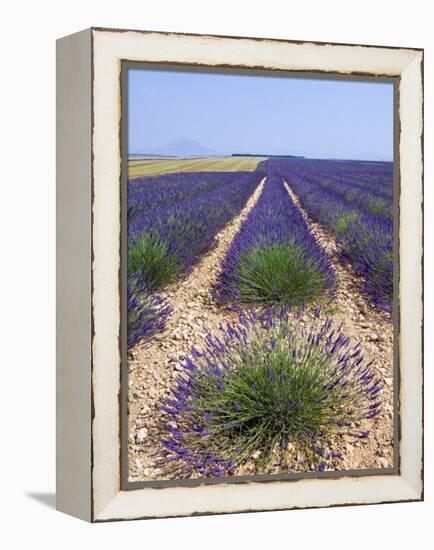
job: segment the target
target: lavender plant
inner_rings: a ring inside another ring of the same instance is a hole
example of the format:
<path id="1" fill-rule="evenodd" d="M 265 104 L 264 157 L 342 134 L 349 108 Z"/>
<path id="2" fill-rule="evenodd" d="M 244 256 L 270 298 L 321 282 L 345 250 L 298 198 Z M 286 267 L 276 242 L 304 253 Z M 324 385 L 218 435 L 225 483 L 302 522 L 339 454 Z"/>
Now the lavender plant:
<path id="1" fill-rule="evenodd" d="M 299 315 L 292 316 L 286 309 L 268 311 L 259 317 L 253 312 L 242 314 L 238 324 L 222 326 L 220 334 L 208 334 L 204 352 L 192 351 L 192 356 L 184 361 L 184 371 L 177 377 L 177 387 L 162 405 L 162 410 L 169 418 L 166 437 L 161 441 L 166 451 L 165 466 L 181 478 L 196 475 L 218 477 L 234 473 L 238 467 L 254 455 L 260 455 L 258 466 L 260 472 L 272 471 L 272 465 L 279 464 L 283 470 L 323 470 L 335 467 L 339 455 L 330 445 L 335 435 L 344 433 L 360 439 L 368 437 L 368 430 L 360 431 L 359 423 L 374 419 L 380 412 L 381 383 L 364 359 L 360 345 L 352 346 L 340 327 L 333 327 L 331 321 L 313 320 L 308 329 L 301 325 Z"/>
<path id="2" fill-rule="evenodd" d="M 148 291 L 154 290 L 174 281 L 181 270 L 181 264 L 176 253 L 170 250 L 167 242 L 160 238 L 158 234 L 149 231 L 138 235 L 135 239 L 131 239 L 128 249 L 128 272 L 133 275 L 139 273 L 141 280 L 145 283 Z"/>
<path id="3" fill-rule="evenodd" d="M 160 296 L 148 293 L 146 289 L 140 284 L 140 278 L 134 277 L 130 277 L 128 281 L 127 290 L 127 309 L 128 313 L 127 336 L 127 345 L 129 350 L 141 341 L 146 341 L 154 334 L 164 329 L 167 318 L 172 310 L 166 300 Z"/>
<path id="4" fill-rule="evenodd" d="M 279 176 L 269 174 L 260 198 L 243 223 L 230 248 L 223 262 L 220 276 L 216 286 L 216 295 L 221 303 L 263 305 L 282 304 L 299 305 L 320 300 L 333 295 L 335 284 L 335 276 L 332 266 L 309 229 L 298 208 L 294 205 Z"/>

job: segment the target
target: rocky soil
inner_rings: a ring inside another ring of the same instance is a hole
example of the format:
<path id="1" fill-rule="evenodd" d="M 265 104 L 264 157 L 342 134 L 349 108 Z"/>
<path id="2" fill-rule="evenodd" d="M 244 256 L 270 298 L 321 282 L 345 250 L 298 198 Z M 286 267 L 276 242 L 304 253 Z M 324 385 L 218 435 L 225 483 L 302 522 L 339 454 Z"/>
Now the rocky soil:
<path id="1" fill-rule="evenodd" d="M 212 290 L 218 276 L 220 264 L 241 224 L 260 196 L 266 178 L 264 178 L 239 216 L 230 223 L 217 235 L 215 248 L 203 257 L 187 278 L 170 286 L 165 293 L 174 310 L 167 323 L 165 331 L 155 336 L 148 345 L 138 344 L 130 353 L 128 364 L 129 375 L 128 412 L 129 437 L 128 441 L 129 471 L 129 481 L 142 481 L 169 478 L 158 466 L 162 456 L 160 444 L 162 417 L 157 405 L 172 389 L 176 372 L 182 369 L 180 362 L 193 346 L 200 348 L 205 336 L 204 327 L 217 331 L 220 323 L 235 320 L 236 315 L 220 309 L 213 301 Z M 392 323 L 390 314 L 376 310 L 362 296 L 360 290 L 363 281 L 353 273 L 350 266 L 343 267 L 338 260 L 339 250 L 334 237 L 309 218 L 289 185 L 285 183 L 288 192 L 307 220 L 312 231 L 333 263 L 338 278 L 337 293 L 333 317 L 338 324 L 342 322 L 345 333 L 361 343 L 367 360 L 375 358 L 375 368 L 384 381 L 383 405 L 381 414 L 360 429 L 370 429 L 370 438 L 356 441 L 345 435 L 333 442 L 333 449 L 341 452 L 343 456 L 336 468 L 341 470 L 391 467 L 393 460 L 393 379 L 392 375 L 393 353 Z M 234 475 L 262 473 L 256 467 L 258 456 L 252 456 L 251 460 L 237 470 Z M 280 466 L 274 465 L 266 472 L 281 473 Z"/>

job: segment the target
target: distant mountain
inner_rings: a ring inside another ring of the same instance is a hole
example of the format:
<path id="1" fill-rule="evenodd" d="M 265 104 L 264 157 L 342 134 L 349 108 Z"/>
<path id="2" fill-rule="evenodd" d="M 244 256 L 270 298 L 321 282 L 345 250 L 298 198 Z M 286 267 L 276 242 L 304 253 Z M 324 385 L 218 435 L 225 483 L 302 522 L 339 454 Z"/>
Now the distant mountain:
<path id="1" fill-rule="evenodd" d="M 164 146 L 148 152 L 154 155 L 165 156 L 216 156 L 222 153 L 220 153 L 204 146 L 194 140 L 185 138 L 180 138 Z"/>

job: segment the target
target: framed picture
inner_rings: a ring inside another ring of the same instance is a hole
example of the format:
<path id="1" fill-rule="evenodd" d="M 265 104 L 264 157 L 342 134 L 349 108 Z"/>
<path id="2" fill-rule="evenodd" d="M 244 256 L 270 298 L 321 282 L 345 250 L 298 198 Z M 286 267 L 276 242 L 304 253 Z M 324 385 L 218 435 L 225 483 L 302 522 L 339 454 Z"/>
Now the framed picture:
<path id="1" fill-rule="evenodd" d="M 57 46 L 57 497 L 58 509 L 91 522 L 421 500 L 423 496 L 423 370 L 422 347 L 423 301 L 423 50 L 413 49 L 92 28 L 59 40 Z"/>

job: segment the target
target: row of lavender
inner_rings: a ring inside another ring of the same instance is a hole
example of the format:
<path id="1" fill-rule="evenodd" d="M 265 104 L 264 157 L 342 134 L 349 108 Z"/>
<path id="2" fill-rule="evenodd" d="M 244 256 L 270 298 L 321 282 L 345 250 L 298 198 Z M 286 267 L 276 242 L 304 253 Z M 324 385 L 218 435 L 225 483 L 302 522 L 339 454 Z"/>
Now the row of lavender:
<path id="1" fill-rule="evenodd" d="M 222 263 L 220 276 L 216 286 L 216 293 L 220 303 L 232 305 L 247 304 L 255 306 L 286 305 L 300 305 L 332 296 L 335 288 L 335 274 L 330 262 L 309 229 L 307 224 L 298 208 L 293 203 L 280 176 L 269 174 L 260 198 L 243 223 Z"/>
<path id="2" fill-rule="evenodd" d="M 170 306 L 157 293 L 167 285 L 188 273 L 202 255 L 211 249 L 215 242 L 215 236 L 244 206 L 263 176 L 257 172 L 206 172 L 175 174 L 130 180 L 128 187 L 128 343 L 130 347 L 163 327 L 166 318 L 170 312 Z"/>
<path id="3" fill-rule="evenodd" d="M 349 183 L 364 190 L 368 187 L 371 194 L 392 198 L 393 189 L 391 184 L 393 180 L 393 163 L 388 162 L 380 163 L 372 163 L 352 161 L 317 161 L 309 161 L 309 173 L 312 175 L 316 174 L 322 176 L 330 175 L 336 181 L 342 183 Z"/>
<path id="4" fill-rule="evenodd" d="M 149 177 L 138 177 L 129 180 L 128 191 L 128 219 L 130 224 L 134 224 L 135 220 L 147 214 L 149 211 L 159 207 L 168 207 L 178 202 L 194 198 L 206 193 L 214 191 L 220 187 L 226 185 L 242 174 L 235 172 L 200 172 L 186 173 L 181 172 Z"/>
<path id="5" fill-rule="evenodd" d="M 355 271 L 361 275 L 365 281 L 363 290 L 377 307 L 391 312 L 393 297 L 393 219 L 392 214 L 393 172 L 390 164 L 347 163 L 335 161 L 274 159 L 265 161 L 258 166 L 258 170 L 264 173 L 278 173 L 288 182 L 313 220 L 321 224 L 335 234 L 341 246 L 341 253 L 343 261 L 351 263 Z"/>
<path id="6" fill-rule="evenodd" d="M 325 191 L 334 193 L 351 205 L 357 206 L 368 213 L 374 215 L 383 217 L 392 220 L 392 197 L 393 193 L 392 182 L 392 174 L 390 173 L 389 179 L 385 179 L 385 175 L 381 170 L 378 175 L 371 169 L 362 177 L 360 169 L 356 174 L 342 170 L 342 165 L 333 161 L 302 161 L 303 166 L 299 175 L 323 188 Z"/>

